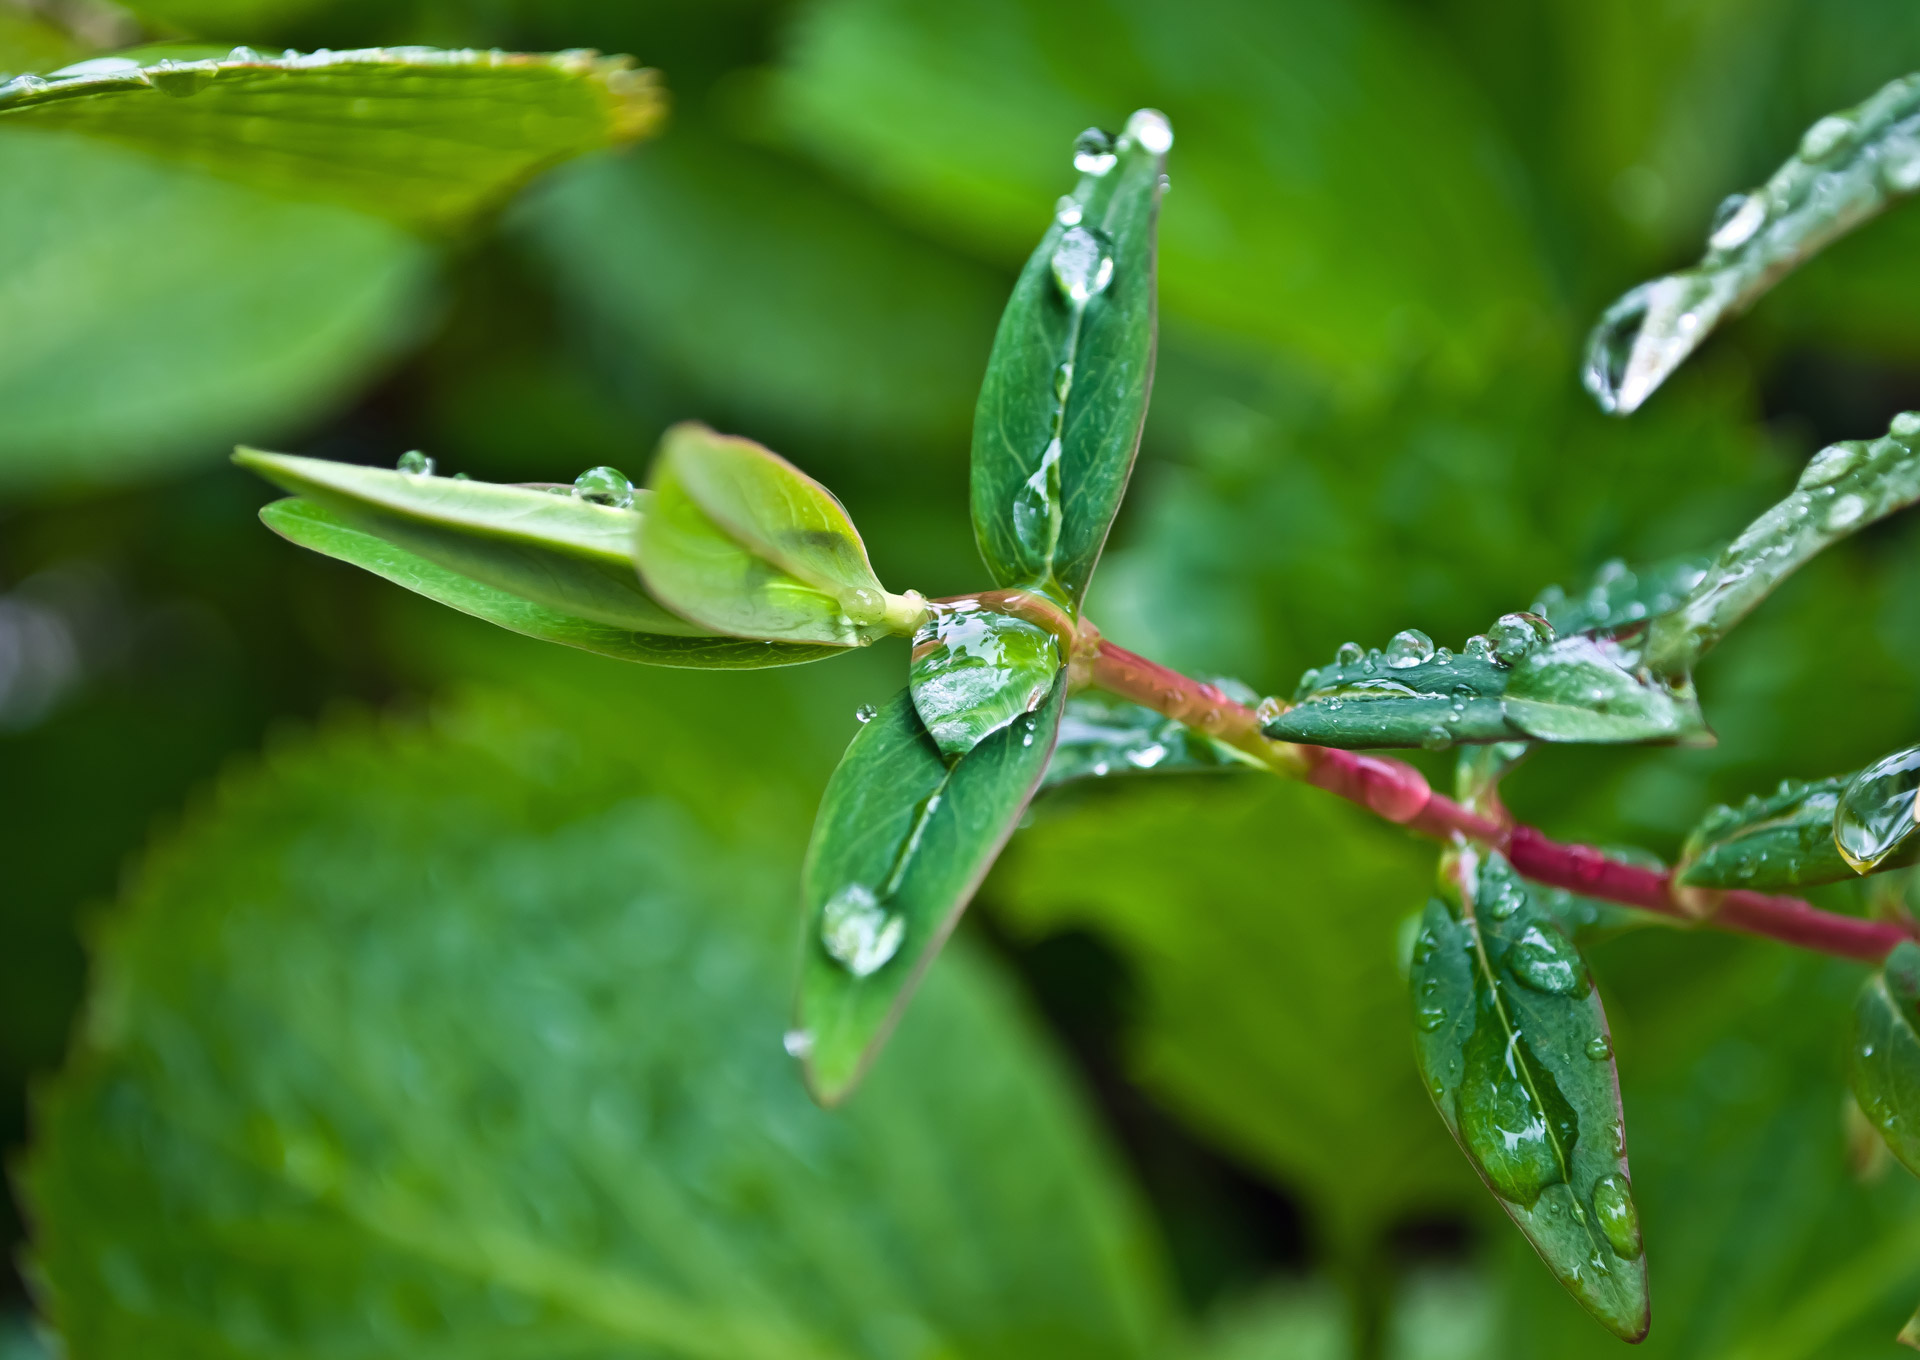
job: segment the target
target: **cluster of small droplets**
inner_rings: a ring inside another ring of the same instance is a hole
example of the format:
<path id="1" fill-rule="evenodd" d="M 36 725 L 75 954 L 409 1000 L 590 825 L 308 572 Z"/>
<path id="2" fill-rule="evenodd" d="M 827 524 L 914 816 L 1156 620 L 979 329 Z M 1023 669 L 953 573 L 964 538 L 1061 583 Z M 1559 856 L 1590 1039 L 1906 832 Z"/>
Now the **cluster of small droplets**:
<path id="1" fill-rule="evenodd" d="M 576 499 L 617 508 L 630 508 L 634 500 L 634 488 L 630 479 L 618 469 L 608 466 L 598 466 L 582 472 L 572 484 L 571 495 Z"/>

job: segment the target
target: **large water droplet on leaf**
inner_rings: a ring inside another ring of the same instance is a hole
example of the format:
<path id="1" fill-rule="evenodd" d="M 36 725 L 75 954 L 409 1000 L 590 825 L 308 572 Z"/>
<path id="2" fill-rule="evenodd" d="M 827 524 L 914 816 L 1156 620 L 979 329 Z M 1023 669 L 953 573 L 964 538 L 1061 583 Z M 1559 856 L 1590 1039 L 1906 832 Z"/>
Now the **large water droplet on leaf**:
<path id="1" fill-rule="evenodd" d="M 1062 446 L 1057 437 L 1049 442 L 1035 471 L 1016 494 L 1012 510 L 1014 533 L 1026 553 L 1040 565 L 1050 565 L 1056 549 L 1061 525 L 1060 487 Z"/>
<path id="2" fill-rule="evenodd" d="M 1080 133 L 1074 143 L 1073 163 L 1076 169 L 1083 173 L 1098 176 L 1104 175 L 1112 169 L 1117 159 L 1114 153 L 1112 136 L 1094 126 Z"/>
<path id="3" fill-rule="evenodd" d="M 1583 382 L 1605 411 L 1613 413 L 1631 410 L 1633 406 L 1623 406 L 1622 393 L 1633 352 L 1649 307 L 1653 284 L 1638 285 L 1619 299 L 1603 313 L 1590 338 L 1583 373 Z"/>
<path id="4" fill-rule="evenodd" d="M 1607 1036 L 1601 1035 L 1589 1040 L 1585 1047 L 1586 1054 L 1592 1061 L 1605 1061 L 1613 1057 L 1613 1048 Z"/>
<path id="5" fill-rule="evenodd" d="M 1857 441 L 1832 444 L 1822 449 L 1809 461 L 1797 484 L 1798 489 L 1811 489 L 1830 484 L 1848 473 L 1860 462 L 1865 447 Z"/>
<path id="6" fill-rule="evenodd" d="M 1857 774 L 1840 797 L 1835 813 L 1834 840 L 1842 855 L 1857 873 L 1866 873 L 1894 853 L 1913 832 L 1916 824 L 1916 795 L 1920 793 L 1920 746 L 1891 754 Z"/>
<path id="7" fill-rule="evenodd" d="M 797 1059 L 804 1059 L 811 1054 L 815 1041 L 811 1031 L 799 1028 L 786 1030 L 783 1036 L 783 1046 L 788 1055 Z"/>
<path id="8" fill-rule="evenodd" d="M 1349 667 L 1358 664 L 1366 653 L 1358 642 L 1347 642 L 1340 645 L 1336 652 L 1335 659 L 1336 666 Z"/>
<path id="9" fill-rule="evenodd" d="M 410 476 L 430 476 L 435 472 L 435 460 L 418 450 L 409 450 L 401 455 L 396 464 L 397 471 Z"/>
<path id="10" fill-rule="evenodd" d="M 1532 1207 L 1545 1187 L 1565 1180 L 1563 1155 L 1570 1155 L 1577 1135 L 1575 1115 L 1549 1072 L 1532 1053 L 1521 1034 L 1504 1032 L 1491 1009 L 1483 1009 L 1465 1049 L 1463 1079 L 1457 1096 L 1459 1127 L 1468 1151 L 1498 1195 L 1524 1207 Z"/>
<path id="11" fill-rule="evenodd" d="M 828 901 L 822 915 L 821 940 L 828 953 L 856 977 L 864 978 L 876 971 L 896 954 L 904 937 L 905 919 L 882 906 L 870 887 L 860 884 L 851 884 L 841 889 Z"/>
<path id="12" fill-rule="evenodd" d="M 1175 138 L 1168 119 L 1156 109 L 1145 108 L 1138 110 L 1131 115 L 1125 127 L 1125 135 L 1143 149 L 1156 156 L 1165 155 L 1170 149 Z"/>
<path id="13" fill-rule="evenodd" d="M 1557 995 L 1582 995 L 1588 990 L 1589 980 L 1584 963 L 1575 947 L 1557 930 L 1544 924 L 1528 924 L 1509 947 L 1505 961 L 1516 979 L 1534 990 Z"/>
<path id="14" fill-rule="evenodd" d="M 1488 632 L 1494 658 L 1502 664 L 1511 666 L 1539 648 L 1555 640 L 1555 631 L 1547 620 L 1533 613 L 1517 612 L 1501 616 Z"/>
<path id="15" fill-rule="evenodd" d="M 1804 134 L 1798 149 L 1799 157 L 1809 162 L 1818 162 L 1829 158 L 1851 142 L 1857 130 L 1856 124 L 1850 119 L 1837 115 L 1829 115 L 1818 120 Z"/>
<path id="16" fill-rule="evenodd" d="M 631 480 L 618 469 L 608 466 L 598 466 L 582 472 L 573 482 L 572 493 L 576 498 L 598 504 L 629 509 L 635 496 Z"/>
<path id="17" fill-rule="evenodd" d="M 1432 659 L 1435 651 L 1434 643 L 1428 635 L 1418 629 L 1407 629 L 1394 635 L 1384 652 L 1386 663 L 1390 668 L 1401 669 L 1420 665 Z"/>
<path id="18" fill-rule="evenodd" d="M 1750 239 L 1766 219 L 1767 209 L 1765 196 L 1761 194 L 1734 194 L 1723 200 L 1716 212 L 1710 231 L 1708 243 L 1711 249 L 1724 251 L 1736 249 Z"/>
<path id="19" fill-rule="evenodd" d="M 1104 291 L 1111 282 L 1114 266 L 1110 249 L 1101 234 L 1077 224 L 1062 233 L 1051 258 L 1051 266 L 1056 283 L 1072 307 L 1081 308 L 1093 297 Z"/>
<path id="20" fill-rule="evenodd" d="M 1593 1207 L 1602 1232 L 1616 1255 L 1627 1260 L 1639 1259 L 1643 1249 L 1637 1210 L 1627 1181 L 1619 1175 L 1607 1175 L 1594 1184 Z"/>

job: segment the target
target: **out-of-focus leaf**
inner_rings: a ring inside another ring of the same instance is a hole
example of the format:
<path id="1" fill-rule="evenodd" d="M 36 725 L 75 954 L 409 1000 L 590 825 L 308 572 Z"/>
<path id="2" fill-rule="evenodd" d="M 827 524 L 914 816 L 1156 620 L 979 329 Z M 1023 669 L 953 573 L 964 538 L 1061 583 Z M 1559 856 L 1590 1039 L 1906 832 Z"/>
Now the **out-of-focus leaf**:
<path id="1" fill-rule="evenodd" d="M 710 636 L 679 636 L 630 631 L 563 611 L 490 586 L 401 548 L 388 538 L 362 529 L 327 508 L 305 500 L 287 499 L 265 506 L 260 515 L 267 526 L 293 543 L 359 567 L 439 603 L 526 636 L 629 661 L 687 668 L 743 669 L 796 664 L 839 654 L 838 648 Z"/>
<path id="2" fill-rule="evenodd" d="M 1920 1033 L 1920 945 L 1904 941 L 1889 954 L 1880 972 L 1867 980 L 1859 995 L 1854 1011 L 1849 1062 L 1850 1084 L 1862 1110 L 1900 1162 L 1920 1176 Z"/>
<path id="3" fill-rule="evenodd" d="M 1065 700 L 1064 676 L 1037 711 L 1023 715 L 949 764 L 920 721 L 907 691 L 895 695 L 858 733 L 824 792 L 803 876 L 806 934 L 794 1046 L 805 1061 L 809 1084 L 820 1101 L 837 1104 L 860 1081 L 1025 809 L 1046 767 Z"/>
<path id="4" fill-rule="evenodd" d="M 1317 1235 L 1340 1269 L 1360 1269 L 1388 1224 L 1400 1219 L 1453 1211 L 1474 1201 L 1477 1189 L 1430 1113 L 1406 1052 L 1404 982 L 1394 963 L 1393 929 L 1428 873 L 1429 858 L 1417 846 L 1344 804 L 1304 787 L 1269 779 L 1139 781 L 1122 796 L 1091 797 L 1058 807 L 1044 800 L 986 888 L 989 902 L 1025 938 L 1083 928 L 1113 943 L 1135 981 L 1139 1002 L 1125 1037 L 1129 1072 L 1149 1092 L 1228 1152 L 1305 1199 Z"/>
<path id="5" fill-rule="evenodd" d="M 1638 1216 L 1627 1175 L 1624 1122 L 1606 1017 L 1580 953 L 1500 855 L 1460 846 L 1442 856 L 1439 895 L 1429 902 L 1414 946 L 1411 973 L 1418 1063 L 1443 1119 L 1500 1203 L 1562 1284 L 1608 1328 L 1627 1340 L 1639 1340 L 1649 1325 L 1646 1267 Z"/>
<path id="6" fill-rule="evenodd" d="M 1683 602 L 1706 574 L 1713 560 L 1708 557 L 1683 557 L 1635 570 L 1618 557 L 1603 564 L 1583 591 L 1571 595 L 1557 584 L 1542 591 L 1529 611 L 1545 618 L 1558 634 L 1611 631 L 1628 627 L 1668 612 Z"/>
<path id="7" fill-rule="evenodd" d="M 330 509 L 349 524 L 455 573 L 567 614 L 624 631 L 679 636 L 713 636 L 668 610 L 646 592 L 634 565 L 632 546 L 648 504 L 643 492 L 632 508 L 593 503 L 570 494 L 243 449 L 233 459 L 289 492 Z"/>
<path id="8" fill-rule="evenodd" d="M 1634 411 L 1725 317 L 1743 311 L 1779 279 L 1819 249 L 1920 186 L 1920 76 L 1893 81 L 1858 107 L 1820 119 L 1803 135 L 1798 151 L 1760 189 L 1724 200 L 1709 231 L 1707 256 L 1695 268 L 1639 285 L 1609 307 L 1590 337 L 1584 380 L 1604 410 L 1623 415 Z"/>
<path id="9" fill-rule="evenodd" d="M 1834 842 L 1834 816 L 1839 799 L 1851 775 L 1807 782 L 1784 781 L 1775 793 L 1765 798 L 1751 796 L 1738 807 L 1723 805 L 1712 808 L 1688 836 L 1676 880 L 1692 887 L 1773 889 L 1843 881 L 1857 876 Z"/>
<path id="10" fill-rule="evenodd" d="M 950 605 L 935 605 L 927 621 L 915 635 L 909 669 L 910 691 L 917 716 L 946 758 L 964 755 L 986 737 L 1038 708 L 1052 692 L 1062 668 L 1060 641 L 1054 633 L 1027 619 L 987 608 L 969 599 Z"/>
<path id="11" fill-rule="evenodd" d="M 1434 647 L 1430 637 L 1414 629 L 1401 632 L 1387 648 L 1361 652 L 1357 644 L 1346 644 L 1331 665 L 1306 672 L 1294 703 L 1265 724 L 1269 737 L 1355 749 L 1414 746 L 1442 749 L 1457 743 L 1483 743 L 1528 738 L 1554 742 L 1645 742 L 1699 739 L 1707 732 L 1690 682 L 1674 682 L 1645 672 L 1637 648 L 1607 636 L 1574 635 L 1556 638 L 1552 626 L 1536 614 L 1504 615 L 1487 634 L 1470 638 L 1460 654 Z"/>
<path id="12" fill-rule="evenodd" d="M 666 432 L 649 474 L 652 498 L 637 532 L 637 561 L 648 590 L 675 611 L 709 630 L 738 636 L 849 647 L 863 645 L 891 631 L 891 600 L 872 572 L 863 543 L 842 506 L 825 488 L 776 455 L 749 440 L 720 435 L 696 423 L 682 423 Z"/>
<path id="13" fill-rule="evenodd" d="M 238 437 L 260 438 L 309 418 L 413 338 L 426 316 L 427 248 L 394 226 L 329 204 L 295 204 L 112 146 L 63 134 L 18 132 L 0 122 L 0 309 L 0 487 L 13 488 L 120 480 L 212 454 Z"/>
<path id="14" fill-rule="evenodd" d="M 637 732 L 685 719 L 627 708 L 615 724 L 574 727 L 466 703 L 428 730 L 358 728 L 280 751 L 266 769 L 233 779 L 144 869 L 102 940 L 98 988 L 72 1066 L 41 1106 L 40 1142 L 24 1177 L 39 1232 L 34 1265 L 70 1352 L 95 1356 L 466 1354 L 627 1354 L 769 1360 L 914 1354 L 1085 1358 L 1157 1354 L 1160 1295 L 1140 1229 L 1060 1071 L 1035 1045 L 1012 997 L 972 959 L 954 959 L 899 1036 L 902 1058 L 852 1110 L 831 1117 L 811 1107 L 778 1041 L 788 946 L 783 832 L 740 822 L 722 840 L 660 794 L 673 780 Z"/>
<path id="15" fill-rule="evenodd" d="M 412 227 L 444 229 L 501 202 L 536 173 L 573 155 L 632 141 L 658 125 L 665 107 L 650 72 L 634 70 L 632 60 L 580 51 L 546 55 L 398 47 L 266 57 L 242 47 L 223 58 L 111 57 L 91 59 L 46 76 L 23 75 L 0 87 L 0 126 L 76 131 L 177 158 L 282 194 L 334 199 Z"/>
<path id="16" fill-rule="evenodd" d="M 1130 476 L 1151 388 L 1155 339 L 1155 228 L 1171 129 L 1163 115 L 1149 109 L 1134 113 L 1117 140 L 1097 131 L 1081 138 L 1075 164 L 1084 172 L 1026 265 L 1002 316 L 976 410 L 971 461 L 971 505 L 975 538 L 997 584 L 1049 589 L 1078 609 Z"/>
<path id="17" fill-rule="evenodd" d="M 1058 737 L 1041 786 L 1047 788 L 1080 779 L 1149 772 L 1168 773 L 1248 768 L 1245 756 L 1233 748 L 1217 743 L 1150 709 L 1100 693 L 1082 693 L 1070 697 L 1064 709 Z"/>
<path id="18" fill-rule="evenodd" d="M 1646 646 L 1648 664 L 1668 673 L 1680 675 L 1763 600 L 1783 579 L 1825 548 L 1920 498 L 1920 411 L 1894 416 L 1887 435 L 1871 441 L 1845 441 L 1826 446 L 1807 464 L 1794 491 L 1747 527 L 1721 554 L 1679 607 L 1652 622 Z M 1915 144 L 1916 167 L 1920 167 L 1920 141 Z"/>
<path id="19" fill-rule="evenodd" d="M 85 47 L 68 33 L 31 11 L 10 7 L 0 11 L 0 73 L 10 76 L 15 72 L 46 70 L 67 64 L 85 55 Z"/>
<path id="20" fill-rule="evenodd" d="M 794 32 L 785 90 L 791 128 L 821 155 L 959 239 L 983 242 L 1007 256 L 1023 249 L 1056 184 L 1068 135 L 1145 102 L 1167 111 L 1181 131 L 1183 152 L 1163 236 L 1167 307 L 1191 319 L 1286 350 L 1335 375 L 1364 382 L 1430 353 L 1454 373 L 1483 374 L 1545 300 L 1535 247 L 1504 179 L 1505 151 L 1474 96 L 1423 31 L 1387 5 L 1247 7 L 1224 0 L 1162 8 L 1101 2 L 1062 11 L 1037 0 L 931 7 L 894 0 L 836 0 L 808 7 Z"/>
<path id="21" fill-rule="evenodd" d="M 896 453 L 911 445 L 915 462 L 964 446 L 981 370 L 1007 286 L 999 273 L 924 242 L 824 180 L 817 169 L 676 125 L 674 133 L 640 156 L 588 160 L 548 179 L 515 213 L 571 307 L 612 338 L 604 357 L 625 378 L 645 382 L 663 361 L 692 378 L 710 409 L 813 435 L 835 448 L 855 437 Z"/>

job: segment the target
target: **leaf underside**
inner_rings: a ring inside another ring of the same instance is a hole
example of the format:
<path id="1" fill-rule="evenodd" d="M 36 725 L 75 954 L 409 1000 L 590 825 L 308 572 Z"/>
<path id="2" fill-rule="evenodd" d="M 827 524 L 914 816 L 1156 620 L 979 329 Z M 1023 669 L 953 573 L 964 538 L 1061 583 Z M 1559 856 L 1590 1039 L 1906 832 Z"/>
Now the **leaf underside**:
<path id="1" fill-rule="evenodd" d="M 1143 773 L 1213 772 L 1254 768 L 1243 754 L 1212 740 L 1153 710 L 1103 694 L 1088 691 L 1068 698 L 1056 743 L 1041 786 L 1048 789 L 1077 780 Z"/>
<path id="2" fill-rule="evenodd" d="M 898 693 L 857 733 L 823 794 L 802 878 L 806 928 L 797 1022 L 810 1086 L 821 1101 L 834 1104 L 850 1092 L 886 1038 L 1040 783 L 1059 727 L 1066 691 L 1064 673 L 1038 709 L 1013 721 L 949 764 L 920 721 L 907 691 Z M 823 934 L 832 919 L 829 910 L 849 913 L 874 951 L 854 966 L 830 951 Z"/>
<path id="3" fill-rule="evenodd" d="M 1605 1015 L 1579 952 L 1500 854 L 1457 847 L 1443 855 L 1438 895 L 1426 906 L 1411 965 L 1417 1059 L 1423 1078 L 1445 1123 L 1491 1190 L 1563 1286 L 1608 1328 L 1627 1340 L 1639 1340 L 1650 1324 L 1646 1267 L 1627 1175 L 1624 1124 Z"/>
<path id="4" fill-rule="evenodd" d="M 166 57 L 100 58 L 45 76 L 22 76 L 0 86 L 0 127 L 62 129 L 103 137 L 296 197 L 333 199 L 416 228 L 445 229 L 504 200 L 532 176 L 565 158 L 638 139 L 659 124 L 665 105 L 650 72 L 635 70 L 630 59 L 577 51 L 548 55 L 397 47 L 265 57 L 240 47 L 226 57 L 176 61 Z"/>

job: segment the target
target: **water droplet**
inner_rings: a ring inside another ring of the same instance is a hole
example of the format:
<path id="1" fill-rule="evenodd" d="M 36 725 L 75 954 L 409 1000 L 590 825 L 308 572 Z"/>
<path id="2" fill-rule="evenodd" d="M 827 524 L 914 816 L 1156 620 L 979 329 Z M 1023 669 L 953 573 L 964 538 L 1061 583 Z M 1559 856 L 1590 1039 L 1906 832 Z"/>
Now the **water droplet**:
<path id="1" fill-rule="evenodd" d="M 1763 194 L 1734 194 L 1723 200 L 1714 216 L 1708 241 L 1710 248 L 1723 251 L 1736 249 L 1752 238 L 1767 216 L 1766 200 Z"/>
<path id="2" fill-rule="evenodd" d="M 1416 1024 L 1422 1031 L 1430 1033 L 1444 1025 L 1447 1017 L 1443 1007 L 1422 1005 L 1416 1009 Z"/>
<path id="3" fill-rule="evenodd" d="M 1577 1136 L 1576 1118 L 1550 1071 L 1535 1058 L 1521 1034 L 1504 1030 L 1492 1012 L 1482 1008 L 1465 1049 L 1463 1074 L 1457 1098 L 1461 1139 L 1497 1194 L 1526 1208 L 1536 1204 L 1544 1188 L 1564 1181 L 1561 1154 L 1572 1149 Z"/>
<path id="4" fill-rule="evenodd" d="M 1893 416 L 1889 431 L 1892 436 L 1904 440 L 1920 435 L 1920 412 L 1904 412 Z"/>
<path id="5" fill-rule="evenodd" d="M 1613 1051 L 1610 1041 L 1606 1035 L 1599 1035 L 1588 1041 L 1585 1047 L 1586 1054 L 1592 1061 L 1606 1061 L 1612 1057 Z"/>
<path id="6" fill-rule="evenodd" d="M 451 480 L 469 481 L 472 480 L 469 474 L 463 471 L 452 474 Z"/>
<path id="7" fill-rule="evenodd" d="M 886 614 L 886 597 L 881 591 L 868 587 L 853 587 L 840 601 L 841 608 L 852 624 L 869 625 L 879 622 Z"/>
<path id="8" fill-rule="evenodd" d="M 1064 361 L 1056 369 L 1054 386 L 1056 399 L 1064 404 L 1070 391 L 1075 368 L 1071 361 Z"/>
<path id="9" fill-rule="evenodd" d="M 1610 413 L 1625 413 L 1638 404 L 1638 398 L 1629 403 L 1624 388 L 1631 359 L 1652 300 L 1653 283 L 1644 283 L 1630 290 L 1605 311 L 1590 337 L 1583 373 L 1583 382 L 1604 410 Z"/>
<path id="10" fill-rule="evenodd" d="M 573 483 L 572 494 L 575 498 L 598 504 L 628 509 L 633 504 L 634 490 L 630 479 L 617 469 L 607 466 L 598 466 L 582 472 Z"/>
<path id="11" fill-rule="evenodd" d="M 1255 711 L 1256 720 L 1264 726 L 1278 720 L 1287 709 L 1287 705 L 1276 697 L 1270 696 L 1262 699 Z"/>
<path id="12" fill-rule="evenodd" d="M 1590 985 L 1584 964 L 1575 948 L 1557 929 L 1541 924 L 1529 924 L 1508 949 L 1506 962 L 1516 979 L 1534 990 L 1559 995 L 1583 995 Z"/>
<path id="13" fill-rule="evenodd" d="M 1517 612 L 1501 616 L 1489 631 L 1493 657 L 1502 664 L 1512 666 L 1534 651 L 1555 640 L 1555 631 L 1547 620 L 1531 613 Z"/>
<path id="14" fill-rule="evenodd" d="M 1815 122 L 1802 137 L 1798 153 L 1801 159 L 1810 162 L 1819 162 L 1835 154 L 1851 141 L 1857 131 L 1854 121 L 1838 115 L 1829 115 Z"/>
<path id="15" fill-rule="evenodd" d="M 1847 528 L 1858 522 L 1867 511 L 1867 503 L 1860 495 L 1848 494 L 1837 498 L 1828 509 L 1822 522 L 1825 529 L 1836 532 Z"/>
<path id="16" fill-rule="evenodd" d="M 1480 898 L 1476 904 L 1479 913 L 1494 921 L 1501 921 L 1511 918 L 1526 901 L 1526 891 L 1518 882 L 1505 876 L 1482 879 Z"/>
<path id="17" fill-rule="evenodd" d="M 1126 124 L 1125 135 L 1149 153 L 1158 156 L 1165 155 L 1170 149 L 1174 140 L 1173 131 L 1165 115 L 1154 109 L 1144 108 L 1133 113 Z"/>
<path id="18" fill-rule="evenodd" d="M 1012 509 L 1013 524 L 1016 536 L 1027 553 L 1040 564 L 1050 564 L 1056 550 L 1061 525 L 1060 486 L 1061 441 L 1055 436 L 1044 451 L 1039 465 L 1017 494 Z"/>
<path id="19" fill-rule="evenodd" d="M 1453 735 L 1443 726 L 1437 724 L 1427 728 L 1422 735 L 1420 744 L 1424 750 L 1436 751 L 1448 749 L 1453 743 Z"/>
<path id="20" fill-rule="evenodd" d="M 874 720 L 878 710 L 874 704 L 862 704 L 856 708 L 854 716 L 857 722 L 863 725 L 867 724 Z"/>
<path id="21" fill-rule="evenodd" d="M 419 450 L 409 450 L 401 455 L 396 464 L 397 471 L 410 476 L 431 476 L 435 469 L 435 461 Z"/>
<path id="22" fill-rule="evenodd" d="M 1643 1249 L 1637 1210 L 1625 1177 L 1609 1174 L 1596 1182 L 1593 1193 L 1593 1208 L 1603 1234 L 1616 1255 L 1626 1260 L 1639 1259 Z"/>
<path id="23" fill-rule="evenodd" d="M 786 1030 L 783 1036 L 783 1046 L 787 1054 L 791 1057 L 804 1060 L 812 1053 L 814 1045 L 814 1036 L 810 1031 L 799 1028 Z"/>
<path id="24" fill-rule="evenodd" d="M 1411 956 L 1413 963 L 1417 966 L 1424 966 L 1438 947 L 1439 941 L 1430 930 L 1423 930 L 1416 938 Z"/>
<path id="25" fill-rule="evenodd" d="M 1063 195 L 1057 200 L 1055 219 L 1063 226 L 1077 226 L 1083 219 L 1083 206 L 1070 195 Z"/>
<path id="26" fill-rule="evenodd" d="M 1360 662 L 1364 655 L 1364 650 L 1357 642 L 1347 642 L 1340 645 L 1335 654 L 1335 665 L 1342 667 L 1351 667 Z"/>
<path id="27" fill-rule="evenodd" d="M 226 60 L 233 63 L 257 63 L 263 60 L 258 52 L 248 46 L 242 45 L 233 47 Z"/>
<path id="28" fill-rule="evenodd" d="M 1112 280 L 1114 266 L 1110 251 L 1100 235 L 1084 226 L 1073 226 L 1064 232 L 1054 250 L 1051 261 L 1055 281 L 1072 307 L 1081 308 L 1093 297 L 1104 291 Z"/>
<path id="29" fill-rule="evenodd" d="M 1462 655 L 1469 660 L 1484 662 L 1491 662 L 1494 658 L 1494 649 L 1491 641 L 1486 635 L 1473 635 L 1467 639 L 1462 649 Z"/>
<path id="30" fill-rule="evenodd" d="M 1435 650 L 1433 641 L 1428 635 L 1418 629 L 1407 629 L 1394 635 L 1384 652 L 1386 664 L 1392 669 L 1403 669 L 1419 665 L 1432 660 Z"/>
<path id="31" fill-rule="evenodd" d="M 1834 840 L 1844 859 L 1859 873 L 1866 873 L 1892 855 L 1913 831 L 1920 808 L 1916 808 L 1916 795 L 1920 790 L 1920 746 L 1891 754 L 1858 773 L 1842 794 L 1835 811 Z"/>
<path id="32" fill-rule="evenodd" d="M 1848 473 L 1859 463 L 1864 451 L 1860 443 L 1853 441 L 1833 444 L 1822 449 L 1809 461 L 1797 484 L 1799 489 L 1808 489 L 1830 484 Z"/>
<path id="33" fill-rule="evenodd" d="M 1113 151 L 1113 139 L 1098 127 L 1085 129 L 1074 142 L 1073 161 L 1075 168 L 1085 174 L 1102 176 L 1112 169 L 1117 159 Z"/>
<path id="34" fill-rule="evenodd" d="M 864 978 L 876 971 L 895 955 L 904 939 L 905 919 L 885 909 L 870 888 L 858 883 L 845 886 L 826 903 L 821 919 L 821 940 L 828 953 L 856 977 Z"/>

